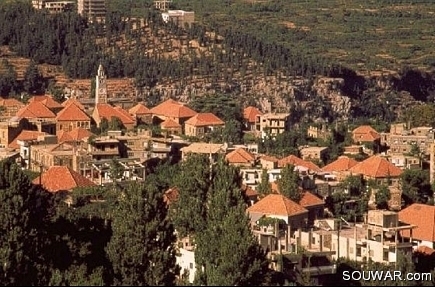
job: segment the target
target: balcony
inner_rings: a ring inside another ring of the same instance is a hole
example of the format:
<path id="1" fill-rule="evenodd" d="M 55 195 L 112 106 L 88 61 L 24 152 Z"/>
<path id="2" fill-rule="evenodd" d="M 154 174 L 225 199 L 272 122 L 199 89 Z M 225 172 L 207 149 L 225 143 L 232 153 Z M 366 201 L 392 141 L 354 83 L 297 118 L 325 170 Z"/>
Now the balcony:
<path id="1" fill-rule="evenodd" d="M 305 274 L 309 274 L 310 276 L 314 276 L 327 275 L 336 274 L 337 270 L 337 268 L 335 264 L 327 266 L 319 266 L 307 267 L 303 268 L 297 267 L 296 268 L 299 272 Z"/>

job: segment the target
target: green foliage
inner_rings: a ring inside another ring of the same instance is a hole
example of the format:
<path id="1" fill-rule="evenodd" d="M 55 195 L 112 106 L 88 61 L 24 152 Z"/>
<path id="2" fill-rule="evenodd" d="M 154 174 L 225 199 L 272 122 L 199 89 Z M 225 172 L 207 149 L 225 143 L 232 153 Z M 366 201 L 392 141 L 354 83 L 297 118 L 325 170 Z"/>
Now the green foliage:
<path id="1" fill-rule="evenodd" d="M 112 116 L 109 123 L 109 130 L 116 131 L 117 131 L 121 130 L 125 128 L 122 122 L 118 117 L 114 116 Z"/>
<path id="2" fill-rule="evenodd" d="M 275 139 L 271 138 L 266 138 L 258 141 L 259 148 L 259 152 L 281 157 L 287 156 L 291 154 L 299 156 L 299 152 L 298 147 L 307 143 L 306 139 L 306 135 L 303 131 L 299 130 L 292 129 L 291 131 L 286 131 L 276 136 Z"/>
<path id="3" fill-rule="evenodd" d="M 280 193 L 297 203 L 299 202 L 302 196 L 301 190 L 299 188 L 299 183 L 300 179 L 299 176 L 299 172 L 296 170 L 294 165 L 287 165 L 281 169 L 280 177 L 277 181 L 278 186 Z"/>
<path id="4" fill-rule="evenodd" d="M 410 169 L 405 169 L 401 176 L 401 182 L 403 194 L 403 199 L 407 205 L 415 202 L 424 203 L 432 196 L 432 191 L 431 189 L 429 172 L 428 170 Z"/>
<path id="5" fill-rule="evenodd" d="M 261 180 L 256 189 L 256 190 L 261 196 L 265 196 L 271 193 L 272 192 L 272 188 L 270 183 L 269 180 L 269 176 L 267 172 L 267 169 L 263 169 L 262 172 L 261 176 Z"/>
<path id="6" fill-rule="evenodd" d="M 354 176 L 350 175 L 345 178 L 345 179 L 341 181 L 340 185 L 343 190 L 346 190 L 349 195 L 358 197 L 362 195 L 365 191 L 366 187 L 365 188 L 364 182 L 361 176 Z"/>
<path id="7" fill-rule="evenodd" d="M 24 78 L 23 82 L 24 90 L 29 94 L 39 94 L 44 92 L 45 90 L 45 83 L 44 79 L 35 62 L 30 62 L 30 63 L 26 70 L 24 74 Z"/>
<path id="8" fill-rule="evenodd" d="M 206 219 L 206 228 L 196 234 L 196 240 L 195 259 L 198 265 L 204 267 L 204 272 L 199 267 L 195 279 L 195 284 L 202 284 L 208 286 L 242 286 L 260 285 L 267 282 L 269 276 L 268 262 L 262 249 L 257 242 L 251 231 L 244 201 L 240 188 L 241 180 L 238 168 L 230 166 L 221 158 L 213 168 L 213 177 Z"/>
<path id="9" fill-rule="evenodd" d="M 117 206 L 112 217 L 112 237 L 107 246 L 107 253 L 113 265 L 116 285 L 166 286 L 175 284 L 175 277 L 179 271 L 176 266 L 175 249 L 174 245 L 176 238 L 173 226 L 167 218 L 167 212 L 162 193 L 155 188 L 154 182 L 148 182 L 144 185 L 136 182 L 126 189 L 119 198 Z"/>
<path id="10" fill-rule="evenodd" d="M 411 127 L 428 126 L 434 126 L 435 124 L 435 105 L 433 104 L 428 103 L 428 104 L 417 105 L 412 107 L 411 108 L 406 110 L 404 117 L 404 121 L 411 123 Z"/>
<path id="11" fill-rule="evenodd" d="M 389 190 L 387 185 L 381 185 L 377 191 L 376 190 L 375 199 L 377 209 L 388 209 L 388 202 L 391 198 L 391 195 L 390 190 Z"/>
<path id="12" fill-rule="evenodd" d="M 17 74 L 13 66 L 5 59 L 3 59 L 1 64 L 2 72 L 0 72 L 0 95 L 1 95 L 5 96 L 17 91 L 18 87 Z"/>
<path id="13" fill-rule="evenodd" d="M 124 173 L 124 168 L 122 164 L 117 160 L 116 159 L 112 159 L 110 163 L 110 167 L 109 172 L 110 177 L 115 181 L 121 179 Z"/>

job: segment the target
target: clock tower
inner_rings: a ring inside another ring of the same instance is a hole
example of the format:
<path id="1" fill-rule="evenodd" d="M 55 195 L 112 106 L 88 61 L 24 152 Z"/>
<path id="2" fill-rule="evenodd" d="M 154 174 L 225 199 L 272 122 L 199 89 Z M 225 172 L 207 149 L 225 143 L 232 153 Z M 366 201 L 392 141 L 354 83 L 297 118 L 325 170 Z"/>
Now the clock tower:
<path id="1" fill-rule="evenodd" d="M 95 104 L 102 103 L 107 103 L 107 78 L 104 71 L 103 67 L 100 63 L 98 70 L 96 78 L 95 95 Z"/>

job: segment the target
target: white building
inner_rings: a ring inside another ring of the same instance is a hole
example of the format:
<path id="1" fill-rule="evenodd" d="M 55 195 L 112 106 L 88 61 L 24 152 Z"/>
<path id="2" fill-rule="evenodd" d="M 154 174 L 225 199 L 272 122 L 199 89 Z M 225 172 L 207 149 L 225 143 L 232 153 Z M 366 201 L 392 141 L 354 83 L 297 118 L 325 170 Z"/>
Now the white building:
<path id="1" fill-rule="evenodd" d="M 172 21 L 182 28 L 187 24 L 190 26 L 194 21 L 195 15 L 193 11 L 175 10 L 168 10 L 167 12 L 163 12 L 162 14 L 162 18 L 165 23 L 167 23 L 170 21 Z"/>

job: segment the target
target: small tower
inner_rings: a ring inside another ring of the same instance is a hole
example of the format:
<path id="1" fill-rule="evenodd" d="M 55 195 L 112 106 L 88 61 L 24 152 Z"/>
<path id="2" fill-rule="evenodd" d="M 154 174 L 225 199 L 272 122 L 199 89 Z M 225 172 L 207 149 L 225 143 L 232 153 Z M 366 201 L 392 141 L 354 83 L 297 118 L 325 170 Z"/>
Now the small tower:
<path id="1" fill-rule="evenodd" d="M 100 63 L 98 70 L 96 78 L 95 100 L 95 104 L 102 103 L 107 103 L 107 78 L 104 71 L 103 67 Z"/>

